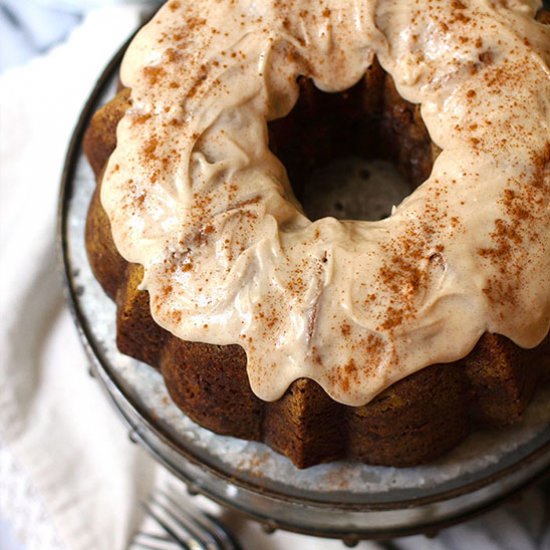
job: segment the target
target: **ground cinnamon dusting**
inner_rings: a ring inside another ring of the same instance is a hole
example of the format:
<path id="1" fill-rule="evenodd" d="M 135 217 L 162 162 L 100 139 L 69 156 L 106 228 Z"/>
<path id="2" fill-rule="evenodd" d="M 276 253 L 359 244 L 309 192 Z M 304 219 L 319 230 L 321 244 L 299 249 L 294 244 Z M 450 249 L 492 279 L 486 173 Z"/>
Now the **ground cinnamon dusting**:
<path id="1" fill-rule="evenodd" d="M 287 184 L 264 144 L 267 112 L 288 112 L 297 76 L 313 77 L 320 86 L 344 88 L 366 68 L 364 40 L 353 26 L 346 28 L 345 5 L 323 1 L 297 13 L 295 3 L 279 0 L 257 5 L 254 14 L 237 2 L 185 3 L 172 0 L 162 12 L 166 22 L 158 30 L 148 26 L 155 49 L 154 64 L 136 69 L 129 85 L 135 100 L 126 129 L 138 144 L 132 155 L 145 174 L 128 174 L 127 166 L 117 162 L 110 175 L 125 191 L 125 198 L 110 207 L 110 217 L 129 222 L 119 232 L 122 244 L 134 245 L 132 231 L 153 243 L 151 257 L 165 246 L 167 250 L 147 282 L 153 286 L 162 278 L 171 284 L 159 285 L 154 308 L 164 311 L 173 330 L 197 339 L 208 326 L 208 338 L 213 341 L 222 333 L 243 344 L 262 384 L 285 374 L 284 360 L 306 361 L 314 373 L 345 399 L 359 389 L 373 391 L 376 369 L 388 366 L 385 375 L 395 377 L 411 365 L 400 364 L 399 350 L 411 351 L 417 328 L 436 326 L 428 338 L 438 353 L 446 347 L 438 341 L 448 324 L 436 305 L 451 296 L 459 308 L 465 304 L 487 325 L 486 303 L 498 304 L 499 315 L 514 301 L 524 305 L 529 271 L 527 251 L 546 250 L 543 218 L 548 211 L 548 151 L 529 160 L 521 156 L 531 142 L 540 147 L 539 129 L 529 116 L 518 116 L 529 97 L 531 110 L 541 116 L 540 91 L 548 89 L 537 48 L 544 35 L 516 36 L 522 32 L 506 27 L 517 15 L 502 4 L 500 17 L 487 17 L 495 11 L 492 2 L 411 0 L 406 14 L 391 6 L 378 22 L 373 14 L 362 15 L 366 29 L 379 25 L 384 45 L 375 34 L 368 41 L 406 96 L 423 103 L 422 115 L 427 114 L 426 127 L 434 135 L 437 163 L 427 182 L 386 221 L 355 233 L 336 220 L 309 225 L 286 197 Z M 406 108 L 396 99 L 392 118 L 407 128 L 422 122 L 420 107 Z M 468 261 L 479 267 L 485 297 L 453 281 L 468 280 Z M 441 43 L 450 53 L 443 61 L 436 57 L 430 47 Z M 269 367 L 278 375 L 262 371 L 266 350 L 270 350 Z M 490 219 L 471 222 L 482 208 L 490 212 Z M 461 332 L 456 339 L 465 350 L 473 345 Z M 175 235 L 162 242 L 165 225 Z M 496 181 L 500 173 L 510 174 L 509 181 Z M 329 341 L 342 352 L 330 354 Z M 216 318 L 232 319 L 222 328 Z M 406 24 L 410 38 L 398 30 Z M 353 93 L 340 97 L 353 101 Z"/>

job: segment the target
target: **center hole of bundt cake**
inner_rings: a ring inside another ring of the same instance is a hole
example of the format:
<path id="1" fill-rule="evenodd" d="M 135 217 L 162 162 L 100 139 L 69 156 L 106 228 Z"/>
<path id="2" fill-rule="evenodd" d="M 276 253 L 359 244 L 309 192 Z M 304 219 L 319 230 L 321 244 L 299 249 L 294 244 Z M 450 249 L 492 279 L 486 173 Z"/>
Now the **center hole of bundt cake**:
<path id="1" fill-rule="evenodd" d="M 420 116 L 418 107 L 405 101 L 398 93 L 392 80 L 376 61 L 361 80 L 350 89 L 339 93 L 325 93 L 316 88 L 311 79 L 299 78 L 300 95 L 296 105 L 286 117 L 269 123 L 270 148 L 284 164 L 295 193 L 309 218 L 313 220 L 328 216 L 341 219 L 378 220 L 390 215 L 392 206 L 398 204 L 429 176 L 433 164 L 434 148 Z"/>

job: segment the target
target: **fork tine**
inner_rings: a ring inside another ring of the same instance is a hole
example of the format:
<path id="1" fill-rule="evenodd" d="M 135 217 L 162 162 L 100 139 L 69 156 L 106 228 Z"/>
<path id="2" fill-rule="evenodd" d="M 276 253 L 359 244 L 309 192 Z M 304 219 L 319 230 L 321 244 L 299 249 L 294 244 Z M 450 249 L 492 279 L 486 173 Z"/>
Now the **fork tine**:
<path id="1" fill-rule="evenodd" d="M 222 547 L 214 534 L 201 523 L 197 519 L 189 510 L 184 508 L 178 503 L 161 491 L 157 490 L 151 496 L 151 501 L 168 515 L 172 521 L 181 528 L 189 532 L 205 550 L 218 550 Z M 158 499 L 160 495 L 173 507 L 178 511 L 177 515 L 167 506 Z"/>
<path id="2" fill-rule="evenodd" d="M 186 550 L 240 550 L 241 548 L 224 525 L 216 518 L 191 505 L 187 506 L 166 491 L 156 489 L 151 493 L 147 502 L 142 504 L 148 515 L 163 531 L 164 536 L 146 534 L 142 532 L 135 536 L 133 543 L 136 547 L 145 550 L 169 550 L 170 545 L 175 545 Z M 156 528 L 151 524 L 152 530 Z"/>
<path id="3" fill-rule="evenodd" d="M 153 543 L 151 544 L 139 541 L 133 541 L 131 545 L 131 549 L 150 550 L 168 550 L 170 547 L 165 544 L 161 545 L 158 543 Z M 178 543 L 170 542 L 171 547 L 174 548 L 176 544 L 178 548 L 181 548 Z"/>
<path id="4" fill-rule="evenodd" d="M 189 517 L 200 524 L 208 533 L 211 533 L 219 547 L 228 550 L 240 550 L 240 547 L 233 537 L 218 519 L 211 515 L 201 510 L 192 508 L 188 509 L 184 508 L 183 505 L 165 491 L 157 488 L 157 493 L 161 494 L 173 507 L 177 508 L 178 512 Z"/>
<path id="5" fill-rule="evenodd" d="M 174 542 L 171 537 L 143 532 L 139 532 L 135 536 L 132 544 L 141 548 L 146 548 L 152 550 L 166 550 L 166 548 L 170 546 L 173 548 Z"/>
<path id="6" fill-rule="evenodd" d="M 147 543 L 139 542 L 132 542 L 131 549 L 132 550 L 174 550 L 178 549 L 183 548 L 179 543 L 173 541 L 168 543 L 162 544 L 156 544 L 154 543 L 151 545 Z"/>
<path id="7" fill-rule="evenodd" d="M 217 533 L 219 533 L 222 538 L 225 538 L 228 544 L 227 548 L 230 550 L 242 550 L 242 548 L 234 536 L 220 520 L 216 517 L 210 514 L 205 512 L 204 517 L 211 522 Z"/>
<path id="8" fill-rule="evenodd" d="M 149 514 L 164 530 L 171 538 L 175 542 L 179 544 L 180 546 L 186 550 L 192 550 L 191 546 L 189 545 L 187 540 L 184 539 L 180 532 L 179 534 L 176 529 L 161 517 L 155 511 L 150 504 L 144 503 L 143 505 Z M 193 533 L 189 533 L 184 527 L 180 525 L 180 530 L 186 532 L 189 537 Z"/>
<path id="9" fill-rule="evenodd" d="M 207 513 L 199 508 L 190 507 L 186 507 L 174 497 L 170 495 L 165 491 L 159 490 L 158 492 L 184 517 L 189 518 L 192 522 L 199 524 L 203 531 L 207 533 L 216 546 L 216 548 L 227 550 L 233 550 L 235 547 L 232 538 L 228 536 L 226 529 L 222 528 L 218 522 L 210 518 Z"/>

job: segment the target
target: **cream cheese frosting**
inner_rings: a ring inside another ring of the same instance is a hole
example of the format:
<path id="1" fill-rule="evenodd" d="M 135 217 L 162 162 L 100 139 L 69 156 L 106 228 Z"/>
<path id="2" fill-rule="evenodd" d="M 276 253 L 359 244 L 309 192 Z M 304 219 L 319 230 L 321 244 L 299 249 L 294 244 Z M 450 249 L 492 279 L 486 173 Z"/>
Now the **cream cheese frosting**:
<path id="1" fill-rule="evenodd" d="M 110 219 L 114 242 L 125 260 L 144 265 L 142 288 L 149 292 L 154 321 L 181 339 L 216 344 L 239 344 L 246 350 L 249 381 L 256 395 L 268 402 L 279 398 L 294 380 L 304 377 L 317 381 L 336 401 L 355 406 L 365 404 L 389 385 L 428 365 L 455 361 L 467 355 L 485 331 L 500 333 L 526 349 L 540 344 L 550 327 L 550 29 L 532 19 L 540 3 L 527 0 L 257 0 L 170 0 L 136 36 L 125 55 L 120 78 L 131 91 L 132 106 L 117 127 L 117 145 L 104 174 L 100 199 Z M 309 76 L 322 91 L 333 92 L 348 89 L 361 78 L 375 57 L 393 78 L 402 97 L 419 105 L 432 140 L 442 149 L 429 178 L 382 221 L 308 220 L 297 201 L 282 165 L 268 148 L 267 121 L 287 115 L 298 98 L 297 76 Z"/>

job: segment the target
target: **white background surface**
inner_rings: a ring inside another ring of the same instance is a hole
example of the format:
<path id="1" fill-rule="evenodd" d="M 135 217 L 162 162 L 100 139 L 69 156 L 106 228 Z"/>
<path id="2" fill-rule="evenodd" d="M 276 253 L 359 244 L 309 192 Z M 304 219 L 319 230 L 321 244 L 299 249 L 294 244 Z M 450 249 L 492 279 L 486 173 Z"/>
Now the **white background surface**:
<path id="1" fill-rule="evenodd" d="M 17 539 L 15 534 L 10 524 L 0 518 L 0 549 L 11 550 L 24 550 L 23 544 Z"/>

